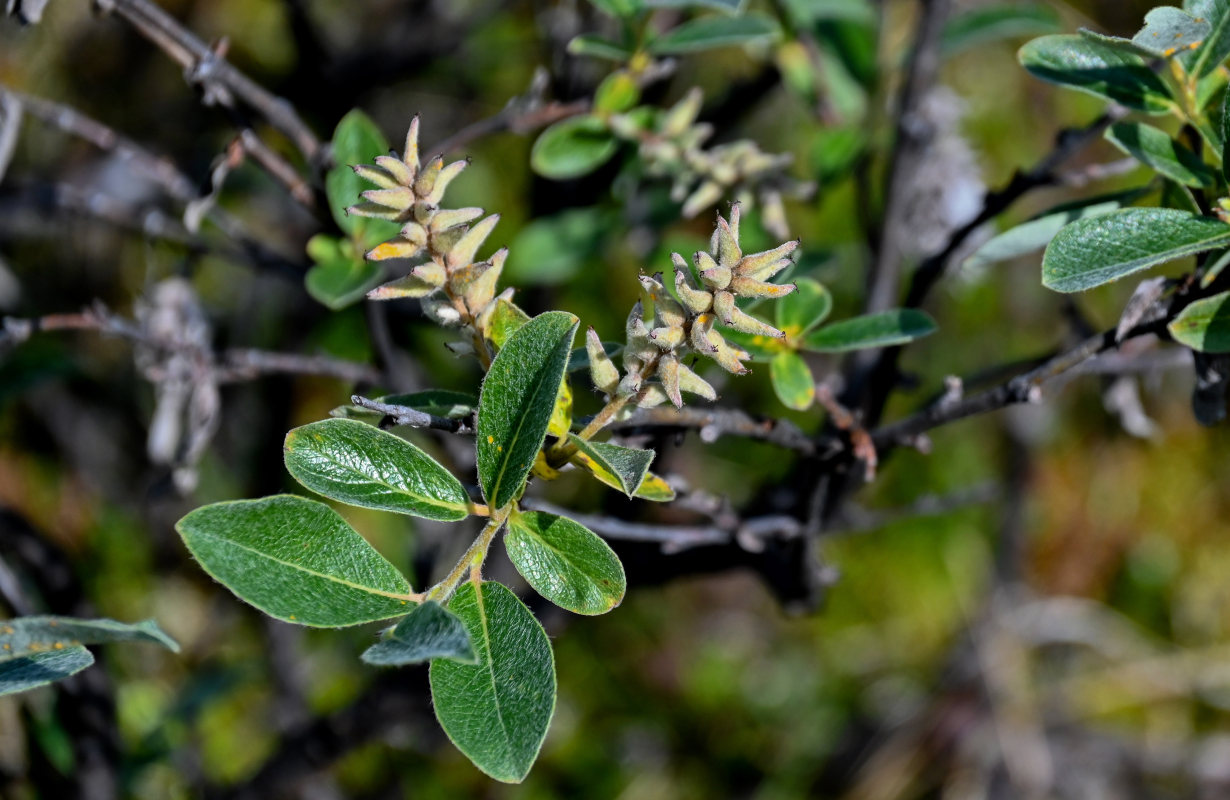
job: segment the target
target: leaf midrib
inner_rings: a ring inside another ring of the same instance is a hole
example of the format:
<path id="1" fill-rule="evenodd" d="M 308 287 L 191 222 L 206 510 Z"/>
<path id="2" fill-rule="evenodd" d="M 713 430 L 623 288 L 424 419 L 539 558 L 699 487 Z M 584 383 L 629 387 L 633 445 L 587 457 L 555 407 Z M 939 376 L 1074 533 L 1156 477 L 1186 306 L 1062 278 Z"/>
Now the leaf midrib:
<path id="1" fill-rule="evenodd" d="M 501 461 L 499 469 L 493 482 L 491 496 L 488 500 L 495 506 L 501 505 L 497 502 L 500 495 L 500 488 L 512 458 L 516 443 L 526 422 L 528 414 L 521 414 L 517 426 L 509 440 L 505 456 Z M 531 408 L 534 400 L 536 401 L 545 381 L 538 381 L 531 398 Z M 545 440 L 546 433 L 545 428 L 543 435 Z"/>
<path id="2" fill-rule="evenodd" d="M 444 508 L 465 511 L 466 505 L 444 501 L 429 495 L 418 495 L 395 486 L 385 481 L 376 479 L 366 479 L 366 483 L 384 487 L 394 493 L 413 499 L 418 499 L 425 505 L 432 505 Z M 347 469 L 351 473 L 365 477 L 363 473 L 340 461 L 324 450 L 316 450 L 322 458 L 339 467 Z M 347 485 L 353 486 L 358 484 L 347 482 Z"/>
<path id="3" fill-rule="evenodd" d="M 490 679 L 495 710 L 507 746 L 510 759 L 515 762 L 515 756 L 512 736 L 504 717 L 495 675 L 493 651 L 484 596 L 481 585 L 475 586 L 476 603 L 482 629 L 484 643 L 486 647 L 487 672 Z M 511 765 L 516 771 L 516 764 Z"/>
<path id="4" fill-rule="evenodd" d="M 409 595 L 386 591 L 366 586 L 320 572 L 280 559 L 249 546 L 208 532 L 198 531 L 189 535 L 209 538 L 248 552 L 273 562 L 305 573 L 317 577 L 372 594 L 400 600 L 407 600 L 411 599 Z"/>
<path id="5" fill-rule="evenodd" d="M 599 585 L 575 560 L 568 558 L 564 552 L 528 526 L 521 526 L 526 535 L 537 540 L 547 549 L 555 553 L 563 562 L 571 567 L 583 577 L 594 589 L 598 595 L 605 598 L 605 595 Z"/>

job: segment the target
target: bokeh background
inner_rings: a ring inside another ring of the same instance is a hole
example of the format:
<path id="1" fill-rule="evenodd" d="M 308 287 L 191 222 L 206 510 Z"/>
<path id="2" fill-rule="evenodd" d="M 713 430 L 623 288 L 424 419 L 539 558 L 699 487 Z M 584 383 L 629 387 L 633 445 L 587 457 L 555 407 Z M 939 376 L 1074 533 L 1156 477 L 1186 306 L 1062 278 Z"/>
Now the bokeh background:
<path id="1" fill-rule="evenodd" d="M 124 340 L 74 332 L 36 336 L 0 356 L 0 551 L 37 539 L 59 556 L 62 611 L 157 621 L 183 644 L 182 654 L 113 645 L 100 654 L 104 725 L 120 796 L 654 798 L 1221 797 L 1230 792 L 1230 486 L 1227 429 L 1198 427 L 1190 411 L 1191 368 L 1183 357 L 1129 378 L 1140 401 L 1126 418 L 1105 399 L 1115 380 L 1086 373 L 1049 392 L 1044 401 L 935 430 L 929 453 L 897 451 L 816 545 L 831 586 L 807 608 L 783 602 L 764 571 L 724 567 L 700 549 L 664 556 L 653 546 L 622 543 L 632 587 L 622 607 L 602 618 L 579 619 L 528 598 L 554 641 L 560 685 L 557 714 L 537 766 L 522 786 L 493 785 L 448 744 L 431 717 L 424 670 L 377 673 L 356 660 L 374 630 L 310 631 L 269 621 L 214 584 L 192 562 L 172 528 L 177 517 L 201 503 L 296 490 L 280 464 L 283 432 L 345 403 L 354 386 L 326 378 L 270 376 L 223 387 L 221 423 L 186 497 L 145 454 L 155 396 Z M 230 60 L 292 103 L 324 139 L 349 108 L 364 108 L 396 143 L 413 113 L 422 113 L 424 147 L 496 112 L 545 66 L 555 99 L 587 96 L 608 67 L 564 55 L 570 36 L 613 25 L 585 2 L 374 0 L 165 0 L 161 5 L 208 41 L 227 40 Z M 28 119 L 0 191 L 0 313 L 21 317 L 76 310 L 98 300 L 124 315 L 164 277 L 188 277 L 209 317 L 215 344 L 373 359 L 363 307 L 332 313 L 307 297 L 300 278 L 161 241 L 52 207 L 45 186 L 59 181 L 158 207 L 156 189 L 92 146 Z M 636 295 L 635 275 L 703 246 L 711 217 L 681 221 L 661 185 L 630 184 L 617 165 L 564 185 L 535 177 L 528 168 L 533 135 L 500 132 L 471 142 L 471 165 L 449 190 L 451 205 L 480 205 L 503 216 L 490 244 L 513 249 L 505 280 L 531 312 L 563 307 L 613 338 Z M 0 84 L 75 107 L 169 158 L 201 183 L 235 134 L 223 112 L 202 104 L 177 67 L 119 20 L 95 13 L 84 0 L 52 0 L 37 27 L 0 19 Z M 792 175 L 820 182 L 815 200 L 788 204 L 789 222 L 805 249 L 800 269 L 833 289 L 837 319 L 859 313 L 867 235 L 852 177 L 827 174 L 838 135 L 779 80 L 769 51 L 726 49 L 688 58 L 648 98 L 664 105 L 699 84 L 720 140 L 742 136 L 795 156 Z M 979 270 L 954 269 L 927 305 L 941 331 L 907 350 L 903 364 L 913 383 L 889 408 L 897 416 L 928 401 L 951 374 L 994 380 L 996 368 L 1046 353 L 1082 329 L 1112 326 L 1132 287 L 1116 285 L 1068 300 L 1041 288 L 1037 255 Z M 996 188 L 1049 152 L 1058 128 L 1092 121 L 1101 103 L 1036 81 L 1018 67 L 1012 38 L 990 41 L 948 57 L 941 73 L 954 141 L 972 153 L 974 183 Z M 61 798 L 80 787 L 74 736 L 97 730 L 70 689 L 0 700 L 0 796 Z M 795 463 L 772 446 L 729 438 L 705 445 L 692 434 L 665 440 L 657 468 L 738 506 L 789 478 Z M 232 172 L 219 199 L 270 247 L 303 264 L 302 243 L 322 226 L 250 163 Z M 913 32 L 915 3 L 885 0 L 871 92 L 846 86 L 856 139 L 882 164 L 890 131 L 884 111 Z M 421 531 L 412 520 L 348 509 L 348 519 L 421 584 L 469 539 L 469 531 Z M 389 307 L 392 334 L 434 388 L 471 389 L 479 374 L 441 348 L 442 337 L 408 302 Z M 1130 36 L 1152 3 L 1141 0 L 1049 2 L 1063 24 Z M 762 370 L 721 386 L 722 403 L 820 430 L 822 411 L 786 412 Z M 635 508 L 569 475 L 543 494 L 578 510 L 687 522 L 689 513 Z M 1067 199 L 1146 183 L 1143 171 L 1032 193 L 996 223 L 1002 228 Z M 324 767 L 295 772 L 295 757 L 348 740 Z M 1084 165 L 1120 158 L 1102 143 L 1081 154 Z M 821 379 L 841 365 L 819 357 L 812 364 Z M 415 432 L 412 440 L 439 451 L 442 438 Z M 294 150 L 272 130 L 259 128 L 289 158 Z M 752 217 L 751 243 L 771 243 Z"/>

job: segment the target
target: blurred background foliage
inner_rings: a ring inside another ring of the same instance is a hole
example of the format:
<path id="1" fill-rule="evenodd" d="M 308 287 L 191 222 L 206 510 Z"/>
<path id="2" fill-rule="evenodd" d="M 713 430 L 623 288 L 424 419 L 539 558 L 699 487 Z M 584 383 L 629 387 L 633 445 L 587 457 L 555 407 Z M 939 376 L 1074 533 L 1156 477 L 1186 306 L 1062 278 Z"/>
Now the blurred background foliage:
<path id="1" fill-rule="evenodd" d="M 1016 408 L 935 431 L 930 454 L 897 452 L 818 548 L 835 581 L 816 610 L 785 610 L 762 580 L 740 569 L 665 582 L 636 572 L 643 546 L 622 544 L 633 589 L 618 611 L 582 624 L 542 603 L 534 605 L 556 646 L 561 700 L 540 761 L 523 786 L 493 786 L 442 739 L 423 701 L 287 796 L 585 798 L 1219 797 L 1230 791 L 1230 484 L 1226 428 L 1199 429 L 1189 412 L 1189 369 L 1147 375 L 1141 391 L 1156 434 L 1133 438 L 1103 404 L 1104 377 L 1082 375 L 1038 406 Z M 201 465 L 196 493 L 182 498 L 144 452 L 153 399 L 126 342 L 85 333 L 35 337 L 0 360 L 0 535 L 27 526 L 66 554 L 91 612 L 120 619 L 153 617 L 185 646 L 182 654 L 112 647 L 101 660 L 116 702 L 122 795 L 163 799 L 236 792 L 274 756 L 286 731 L 345 711 L 375 680 L 423 691 L 421 670 L 378 675 L 356 660 L 373 631 L 307 632 L 267 620 L 209 582 L 172 533 L 174 519 L 201 503 L 294 489 L 281 466 L 282 434 L 346 401 L 352 387 L 332 379 L 274 376 L 223 387 L 223 423 Z M 162 6 L 207 40 L 227 39 L 229 60 L 292 103 L 323 138 L 350 107 L 364 108 L 396 143 L 413 113 L 422 114 L 424 150 L 525 92 L 538 66 L 550 69 L 555 98 L 587 97 L 607 66 L 564 55 L 570 37 L 614 25 L 586 3 L 483 0 L 164 0 Z M 124 313 L 161 278 L 187 276 L 210 314 L 216 344 L 330 354 L 362 362 L 373 358 L 362 306 L 332 313 L 307 298 L 300 280 L 30 205 L 50 177 L 143 203 L 156 201 L 155 189 L 85 143 L 28 120 L 0 194 L 0 311 L 20 317 L 75 310 L 98 299 Z M 512 248 L 506 278 L 531 312 L 562 307 L 617 340 L 641 270 L 668 269 L 670 251 L 701 248 L 712 217 L 681 222 L 662 185 L 629 185 L 616 164 L 578 182 L 547 182 L 528 171 L 532 134 L 495 133 L 467 145 L 472 164 L 452 186 L 450 205 L 480 205 L 503 216 L 490 244 Z M 841 148 L 867 148 L 883 161 L 890 79 L 912 40 L 915 3 L 885 0 L 880 47 L 846 59 L 868 71 L 869 93 L 854 74 L 821 90 L 869 116 L 850 125 L 819 123 L 809 105 L 782 85 L 768 50 L 726 49 L 686 58 L 649 99 L 665 106 L 698 84 L 720 140 L 744 136 L 795 157 L 794 176 L 820 182 L 815 201 L 788 203 L 788 219 L 805 252 L 796 274 L 811 274 L 834 291 L 836 320 L 859 313 L 868 234 Z M 174 65 L 125 25 L 76 0 L 58 0 L 37 27 L 0 23 L 0 83 L 72 106 L 127 134 L 201 181 L 234 135 L 223 113 L 202 104 Z M 942 379 L 1033 357 L 1059 344 L 1075 316 L 1098 330 L 1114 324 L 1132 286 L 1117 285 L 1068 301 L 1040 287 L 1037 256 L 952 274 L 928 306 L 941 331 L 907 350 L 903 368 L 917 380 L 889 409 L 902 414 L 942 389 Z M 941 78 L 960 101 L 958 129 L 990 188 L 1046 154 L 1059 127 L 1089 122 L 1102 104 L 1027 77 L 1010 37 L 970 46 L 946 59 Z M 56 707 L 73 698 L 48 691 L 0 701 L 0 795 L 48 799 L 73 782 L 74 748 Z M 762 487 L 789 479 L 793 463 L 772 446 L 727 438 L 706 446 L 691 435 L 665 441 L 656 468 L 739 505 Z M 230 174 L 220 199 L 270 246 L 296 260 L 318 224 L 250 163 Z M 389 306 L 392 333 L 437 388 L 471 390 L 478 371 L 444 351 L 439 333 L 408 303 Z M 411 520 L 350 510 L 346 514 L 383 552 L 413 573 L 465 543 L 431 540 Z M 1065 31 L 1084 26 L 1129 37 L 1152 4 L 1144 0 L 1050 2 Z M 761 370 L 720 386 L 721 403 L 820 429 L 821 411 L 786 412 Z M 1003 217 L 1000 229 L 1064 200 L 1142 184 L 1143 171 L 1088 186 L 1036 191 Z M 631 513 L 623 500 L 566 476 L 543 493 L 578 510 Z M 869 42 L 826 20 L 814 32 L 833 52 Z M 1117 159 L 1109 144 L 1084 153 L 1086 164 Z M 259 132 L 293 160 L 291 144 L 263 126 Z M 839 365 L 835 357 L 814 357 L 820 379 Z M 414 441 L 438 452 L 442 439 L 416 431 Z M 770 243 L 751 218 L 750 249 Z M 579 390 L 580 412 L 593 412 L 597 399 Z M 372 708 L 373 718 L 403 714 L 405 707 Z"/>

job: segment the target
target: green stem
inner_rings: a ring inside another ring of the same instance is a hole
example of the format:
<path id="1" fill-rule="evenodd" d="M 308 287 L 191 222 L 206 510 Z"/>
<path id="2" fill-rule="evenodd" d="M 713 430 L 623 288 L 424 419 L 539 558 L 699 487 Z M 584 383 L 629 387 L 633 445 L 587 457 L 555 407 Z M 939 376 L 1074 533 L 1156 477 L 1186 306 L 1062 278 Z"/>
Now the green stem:
<path id="1" fill-rule="evenodd" d="M 426 593 L 425 599 L 442 603 L 446 602 L 463 580 L 469 576 L 473 581 L 481 572 L 481 568 L 493 539 L 503 525 L 513 508 L 511 504 L 504 508 L 494 512 L 479 535 L 462 556 L 449 574 Z"/>

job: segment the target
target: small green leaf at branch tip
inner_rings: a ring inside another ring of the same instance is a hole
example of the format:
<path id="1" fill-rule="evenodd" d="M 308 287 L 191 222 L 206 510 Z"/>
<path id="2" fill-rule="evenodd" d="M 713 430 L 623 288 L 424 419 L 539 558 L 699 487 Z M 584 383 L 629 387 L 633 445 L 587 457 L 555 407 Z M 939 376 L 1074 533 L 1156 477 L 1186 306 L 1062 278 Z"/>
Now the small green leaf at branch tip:
<path id="1" fill-rule="evenodd" d="M 41 652 L 62 650 L 69 647 L 119 642 L 143 642 L 159 644 L 174 652 L 179 652 L 179 644 L 159 628 L 155 621 L 147 620 L 136 623 L 124 623 L 108 619 L 82 619 L 58 616 L 27 616 L 0 621 L 0 662 Z"/>
<path id="2" fill-rule="evenodd" d="M 507 552 L 516 569 L 540 595 L 560 607 L 578 614 L 596 615 L 608 612 L 621 602 L 626 590 L 626 577 L 618 557 L 605 541 L 587 528 L 568 518 L 544 512 L 515 510 L 509 519 L 505 540 Z"/>
<path id="3" fill-rule="evenodd" d="M 832 311 L 832 296 L 822 284 L 810 278 L 802 278 L 795 281 L 796 290 L 776 302 L 775 313 L 776 327 L 786 333 L 788 338 L 792 340 L 804 336 L 825 320 Z"/>
<path id="4" fill-rule="evenodd" d="M 1160 6 L 1150 10 L 1145 16 L 1143 28 L 1130 40 L 1136 45 L 1158 57 L 1170 57 L 1181 54 L 1189 54 L 1207 38 L 1212 27 L 1207 19 L 1196 17 L 1181 9 L 1171 6 Z"/>
<path id="5" fill-rule="evenodd" d="M 382 275 L 379 265 L 366 262 L 349 241 L 319 233 L 310 239 L 306 249 L 314 263 L 305 276 L 305 286 L 310 296 L 332 310 L 339 310 L 363 298 L 367 291 L 380 282 Z"/>
<path id="6" fill-rule="evenodd" d="M 402 666 L 426 662 L 438 658 L 445 658 L 468 664 L 478 664 L 478 659 L 465 626 L 459 618 L 436 602 L 428 600 L 420 604 L 387 633 L 386 637 L 366 650 L 361 657 L 364 662 L 376 666 Z"/>
<path id="7" fill-rule="evenodd" d="M 575 434 L 568 434 L 569 442 L 614 477 L 620 490 L 631 498 L 642 483 L 656 454 L 653 450 L 634 449 L 603 442 L 594 442 L 582 439 Z"/>
<path id="8" fill-rule="evenodd" d="M 205 571 L 246 602 L 277 619 L 314 627 L 343 627 L 405 615 L 409 608 L 410 583 L 328 505 L 296 496 L 280 495 L 256 500 L 224 502 L 198 508 L 181 519 L 175 526 L 189 550 Z"/>
<path id="9" fill-rule="evenodd" d="M 1048 6 L 1041 3 L 1028 3 L 1014 2 L 979 7 L 954 16 L 946 23 L 941 36 L 941 49 L 948 57 L 991 41 L 1052 33 L 1061 30 L 1062 21 L 1058 13 Z"/>
<path id="10" fill-rule="evenodd" d="M 633 55 L 633 51 L 621 44 L 593 34 L 582 34 L 573 38 L 567 45 L 567 52 L 572 55 L 593 57 L 622 63 L 626 63 Z"/>
<path id="11" fill-rule="evenodd" d="M 387 155 L 390 147 L 377 125 L 362 111 L 355 109 L 344 116 L 335 130 L 332 142 L 334 166 L 326 175 L 326 193 L 332 215 L 340 228 L 365 250 L 396 235 L 399 225 L 388 221 L 347 214 L 345 210 L 357 202 L 362 191 L 369 189 L 370 185 L 353 171 L 353 165 L 373 162 L 377 156 Z"/>
<path id="12" fill-rule="evenodd" d="M 1162 130 L 1148 124 L 1133 122 L 1119 122 L 1106 129 L 1105 138 L 1125 153 L 1162 174 L 1188 186 L 1195 187 L 1211 186 L 1217 179 L 1211 168 L 1204 164 L 1198 155 L 1182 144 L 1174 140 Z"/>
<path id="13" fill-rule="evenodd" d="M 1201 79 L 1211 74 L 1230 57 L 1230 12 L 1223 10 L 1221 16 L 1217 19 L 1211 32 L 1204 40 L 1197 51 L 1190 73 Z"/>
<path id="14" fill-rule="evenodd" d="M 1147 268 L 1230 244 L 1230 226 L 1217 219 L 1172 209 L 1134 207 L 1091 218 L 1078 220 L 1064 227 L 1049 244 L 1043 256 L 1042 273 L 1044 286 L 1059 292 L 1076 292 L 1093 288 Z"/>
<path id="15" fill-rule="evenodd" d="M 438 521 L 455 521 L 467 517 L 468 495 L 458 479 L 423 451 L 396 435 L 355 420 L 333 418 L 295 428 L 286 435 L 284 450 L 286 467 L 293 477 L 306 487 L 323 496 L 351 505 L 408 514 Z"/>
<path id="16" fill-rule="evenodd" d="M 59 650 L 44 651 L 0 662 L 0 696 L 31 690 L 69 677 L 94 664 L 94 656 L 84 646 L 70 646 Z"/>
<path id="17" fill-rule="evenodd" d="M 580 177 L 594 171 L 608 161 L 618 149 L 618 141 L 603 120 L 593 115 L 581 115 L 556 122 L 541 133 L 534 144 L 531 153 L 531 168 L 540 175 L 554 180 L 566 180 Z"/>
<path id="18" fill-rule="evenodd" d="M 751 13 L 739 16 L 708 16 L 690 20 L 663 34 L 649 43 L 649 52 L 655 55 L 676 55 L 692 53 L 723 47 L 736 46 L 772 41 L 780 35 L 780 30 L 773 18 L 757 13 Z"/>
<path id="19" fill-rule="evenodd" d="M 551 311 L 535 317 L 514 333 L 497 354 L 483 382 L 476 426 L 476 440 L 479 481 L 485 498 L 492 509 L 503 508 L 520 495 L 537 455 L 545 440 L 567 365 L 578 323 L 576 316 L 560 311 Z"/>
<path id="20" fill-rule="evenodd" d="M 744 0 L 644 0 L 645 5 L 650 8 L 662 8 L 685 9 L 706 8 L 721 11 L 732 14 L 737 14 L 744 4 Z"/>
<path id="21" fill-rule="evenodd" d="M 807 336 L 803 342 L 804 349 L 820 352 L 843 352 L 868 348 L 901 345 L 929 335 L 937 330 L 937 325 L 929 315 L 917 309 L 897 309 L 858 317 L 827 325 Z"/>
<path id="22" fill-rule="evenodd" d="M 1200 352 L 1211 353 L 1223 353 L 1230 352 L 1230 290 L 1196 301 L 1183 309 L 1177 317 L 1169 324 L 1168 329 L 1172 337 L 1178 342 Z"/>
<path id="23" fill-rule="evenodd" d="M 644 11 L 645 7 L 643 0 L 590 0 L 591 4 L 604 13 L 617 18 L 631 18 Z"/>
<path id="24" fill-rule="evenodd" d="M 1115 101 L 1129 108 L 1153 114 L 1167 113 L 1176 107 L 1167 86 L 1150 68 L 1143 57 L 1099 38 L 1082 35 L 1063 34 L 1040 37 L 1026 44 L 1018 53 L 1019 62 L 1035 77 Z"/>
<path id="25" fill-rule="evenodd" d="M 478 663 L 473 666 L 446 659 L 432 660 L 429 673 L 433 706 L 439 722 L 450 740 L 477 768 L 498 781 L 516 784 L 525 778 L 537 757 L 554 713 L 556 697 L 555 667 L 551 645 L 542 627 L 522 602 L 507 588 L 495 582 L 465 583 L 458 589 L 448 607 L 466 626 Z"/>
<path id="26" fill-rule="evenodd" d="M 773 387 L 778 397 L 784 405 L 795 410 L 807 410 L 814 402 L 816 393 L 814 376 L 801 355 L 792 351 L 777 355 L 770 363 L 770 374 Z"/>

